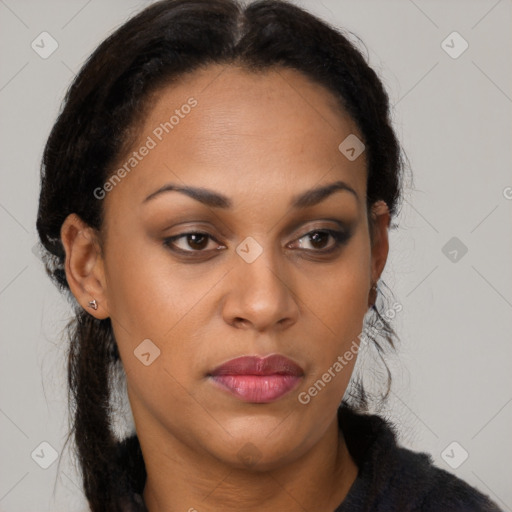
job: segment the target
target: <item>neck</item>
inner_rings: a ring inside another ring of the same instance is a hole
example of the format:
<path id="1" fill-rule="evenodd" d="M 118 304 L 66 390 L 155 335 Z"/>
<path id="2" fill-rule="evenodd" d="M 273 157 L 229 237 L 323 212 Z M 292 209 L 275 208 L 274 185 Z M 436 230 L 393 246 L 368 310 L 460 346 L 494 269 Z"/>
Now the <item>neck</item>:
<path id="1" fill-rule="evenodd" d="M 332 512 L 344 499 L 357 475 L 357 467 L 349 453 L 336 416 L 320 441 L 301 457 L 284 466 L 264 471 L 258 470 L 257 464 L 250 468 L 239 469 L 207 456 L 169 436 L 168 432 L 149 433 L 147 429 L 142 429 L 147 435 L 140 440 L 146 466 L 147 478 L 143 494 L 145 504 L 149 512 L 163 512 L 186 511 L 193 512 L 234 511 L 261 512 L 283 510 L 291 512 L 309 510 Z M 167 440 L 162 450 L 162 435 Z"/>

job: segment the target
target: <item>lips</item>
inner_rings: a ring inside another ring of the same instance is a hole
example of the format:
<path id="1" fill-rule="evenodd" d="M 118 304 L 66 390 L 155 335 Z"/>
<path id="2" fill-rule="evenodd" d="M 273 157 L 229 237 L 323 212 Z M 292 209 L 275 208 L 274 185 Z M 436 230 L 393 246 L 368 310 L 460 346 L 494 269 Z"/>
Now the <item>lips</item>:
<path id="1" fill-rule="evenodd" d="M 301 367 L 289 359 L 278 354 L 274 354 L 266 357 L 244 356 L 231 360 L 221 365 L 211 372 L 211 376 L 228 375 L 253 375 L 260 376 L 280 374 L 281 375 L 302 376 L 304 372 Z"/>
<path id="2" fill-rule="evenodd" d="M 213 383 L 219 388 L 244 401 L 256 403 L 267 403 L 272 402 L 282 397 L 297 386 L 304 374 L 303 369 L 293 361 L 279 354 L 274 354 L 266 357 L 244 356 L 231 360 L 217 367 L 208 375 Z"/>

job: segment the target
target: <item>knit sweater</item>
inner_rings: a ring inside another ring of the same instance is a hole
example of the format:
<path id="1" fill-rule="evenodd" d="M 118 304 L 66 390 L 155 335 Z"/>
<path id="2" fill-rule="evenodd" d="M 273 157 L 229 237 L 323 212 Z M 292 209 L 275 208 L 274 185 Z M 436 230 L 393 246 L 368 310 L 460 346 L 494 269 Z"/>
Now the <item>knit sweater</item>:
<path id="1" fill-rule="evenodd" d="M 347 407 L 343 406 L 338 409 L 338 423 L 343 432 L 348 449 L 359 470 L 356 478 L 343 502 L 333 512 L 503 512 L 490 498 L 451 473 L 435 466 L 432 457 L 426 453 L 412 451 L 398 445 L 395 427 L 380 416 L 357 413 Z M 140 494 L 134 494 L 135 502 L 133 507 L 127 509 L 139 512 L 147 512 Z"/>
<path id="2" fill-rule="evenodd" d="M 451 473 L 435 466 L 432 457 L 426 453 L 417 452 L 401 447 L 397 443 L 395 427 L 377 415 L 360 415 L 346 408 L 339 408 L 338 419 L 344 434 L 347 446 L 359 469 L 357 477 L 344 500 L 334 512 L 388 512 L 392 511 L 409 512 L 502 512 L 500 508 L 485 495 Z"/>

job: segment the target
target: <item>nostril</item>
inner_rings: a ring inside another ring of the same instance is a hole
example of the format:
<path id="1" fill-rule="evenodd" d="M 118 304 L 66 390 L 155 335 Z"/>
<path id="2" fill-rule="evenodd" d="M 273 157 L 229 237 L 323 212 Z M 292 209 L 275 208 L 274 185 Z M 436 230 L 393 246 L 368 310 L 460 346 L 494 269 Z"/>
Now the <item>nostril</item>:
<path id="1" fill-rule="evenodd" d="M 235 327 L 239 327 L 244 325 L 246 322 L 246 320 L 242 318 L 238 317 L 234 319 L 231 325 Z"/>

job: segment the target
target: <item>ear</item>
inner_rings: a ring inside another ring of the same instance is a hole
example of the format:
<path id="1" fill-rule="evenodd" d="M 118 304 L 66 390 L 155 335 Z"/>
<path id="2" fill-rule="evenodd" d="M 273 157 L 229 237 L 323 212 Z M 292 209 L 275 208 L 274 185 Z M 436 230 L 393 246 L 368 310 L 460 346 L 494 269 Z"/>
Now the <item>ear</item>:
<path id="1" fill-rule="evenodd" d="M 77 215 L 73 213 L 66 218 L 61 228 L 61 239 L 66 253 L 65 264 L 66 277 L 71 291 L 78 302 L 87 312 L 99 319 L 106 319 L 109 315 L 108 306 L 106 298 L 106 284 L 104 270 L 104 264 L 101 249 L 96 230 L 88 225 Z M 88 303 L 94 299 L 98 309 L 93 309 Z"/>
<path id="2" fill-rule="evenodd" d="M 371 281 L 372 285 L 377 283 L 384 269 L 387 259 L 389 250 L 388 229 L 390 222 L 390 216 L 388 206 L 384 201 L 380 200 L 372 204 L 371 212 L 371 216 L 374 226 L 370 228 L 372 233 L 371 262 Z M 374 297 L 369 300 L 369 306 L 373 305 Z M 370 296 L 375 295 L 375 291 L 373 295 L 370 291 Z"/>

